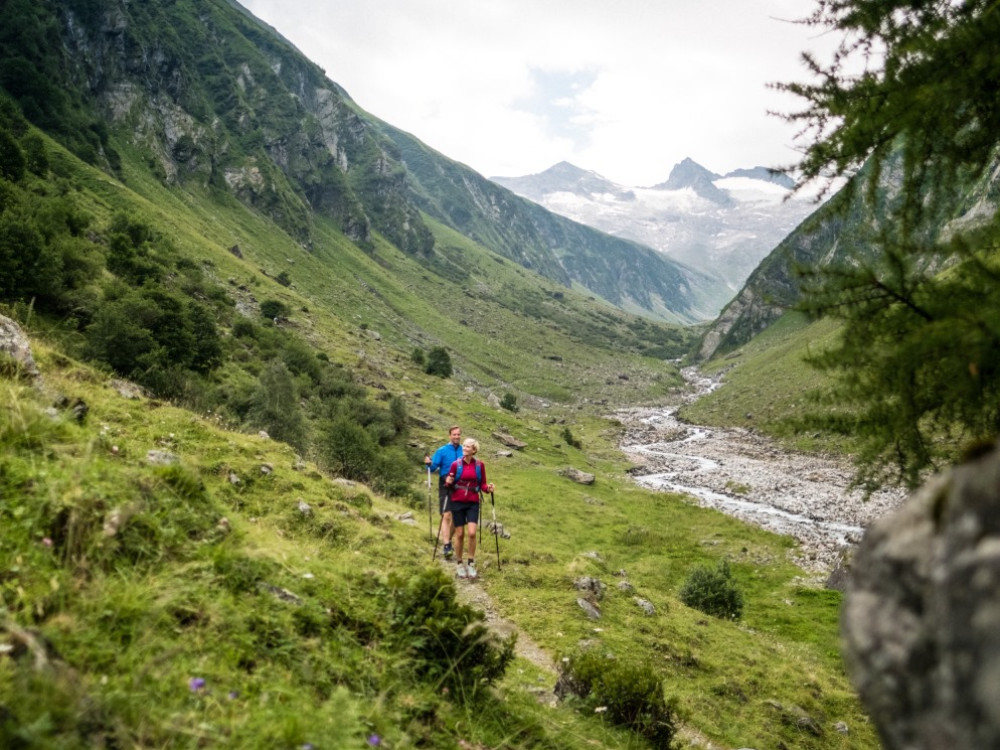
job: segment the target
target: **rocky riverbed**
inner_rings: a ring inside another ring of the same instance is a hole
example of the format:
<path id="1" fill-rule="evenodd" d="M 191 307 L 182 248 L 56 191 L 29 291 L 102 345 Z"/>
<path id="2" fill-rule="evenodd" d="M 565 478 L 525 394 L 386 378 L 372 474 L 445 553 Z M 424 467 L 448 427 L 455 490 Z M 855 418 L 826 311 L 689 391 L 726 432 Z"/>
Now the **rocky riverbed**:
<path id="1" fill-rule="evenodd" d="M 627 427 L 619 448 L 638 466 L 633 478 L 640 486 L 690 495 L 699 505 L 712 507 L 744 521 L 783 534 L 794 536 L 802 545 L 796 562 L 817 574 L 831 572 L 846 547 L 858 543 L 866 526 L 901 503 L 906 493 L 894 488 L 880 491 L 865 499 L 860 491 L 848 489 L 853 470 L 848 462 L 842 458 L 787 451 L 769 438 L 747 429 L 703 427 L 682 422 L 674 415 L 685 400 L 701 396 L 719 385 L 691 368 L 684 375 L 695 388 L 674 405 L 652 408 L 636 408 L 618 411 L 615 416 Z"/>

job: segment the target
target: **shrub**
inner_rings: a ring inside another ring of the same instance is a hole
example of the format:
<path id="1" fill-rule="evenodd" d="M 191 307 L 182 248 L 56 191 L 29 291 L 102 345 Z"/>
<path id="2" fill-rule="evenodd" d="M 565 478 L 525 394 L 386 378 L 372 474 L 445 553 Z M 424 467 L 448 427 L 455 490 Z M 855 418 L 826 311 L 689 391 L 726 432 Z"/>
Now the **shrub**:
<path id="1" fill-rule="evenodd" d="M 413 655 L 413 665 L 419 675 L 449 687 L 457 700 L 469 700 L 501 678 L 514 657 L 515 635 L 503 638 L 485 626 L 485 615 L 471 607 L 457 602 L 455 585 L 439 567 L 434 566 L 406 579 L 395 577 L 389 580 L 392 587 L 391 638 Z"/>
<path id="2" fill-rule="evenodd" d="M 339 417 L 330 425 L 320 447 L 327 466 L 332 472 L 347 479 L 365 481 L 370 477 L 375 469 L 377 457 L 377 447 L 369 433 L 361 426 L 347 417 Z"/>
<path id="3" fill-rule="evenodd" d="M 428 356 L 425 370 L 427 374 L 436 375 L 445 378 L 449 378 L 452 374 L 453 370 L 451 360 L 447 350 L 442 347 L 435 347 L 430 350 Z"/>
<path id="4" fill-rule="evenodd" d="M 567 444 L 577 449 L 582 449 L 582 444 L 579 440 L 575 438 L 569 427 L 567 425 L 562 432 L 562 437 Z"/>
<path id="5" fill-rule="evenodd" d="M 282 317 L 288 317 L 289 313 L 288 306 L 277 300 L 269 299 L 261 302 L 260 307 L 261 315 L 266 318 L 271 319 Z"/>
<path id="6" fill-rule="evenodd" d="M 730 567 L 727 560 L 722 560 L 715 569 L 705 566 L 694 569 L 684 584 L 679 595 L 682 602 L 686 605 L 716 617 L 736 620 L 741 617 L 743 606 L 743 595 L 732 580 Z"/>
<path id="7" fill-rule="evenodd" d="M 623 662 L 591 651 L 583 651 L 561 661 L 559 678 L 555 690 L 561 698 L 578 699 L 586 714 L 602 708 L 608 719 L 641 735 L 657 747 L 669 748 L 675 731 L 673 714 L 665 699 L 662 681 L 648 664 Z"/>
<path id="8" fill-rule="evenodd" d="M 512 393 L 506 392 L 503 396 L 500 401 L 501 408 L 515 413 L 519 411 L 519 409 L 516 396 Z"/>

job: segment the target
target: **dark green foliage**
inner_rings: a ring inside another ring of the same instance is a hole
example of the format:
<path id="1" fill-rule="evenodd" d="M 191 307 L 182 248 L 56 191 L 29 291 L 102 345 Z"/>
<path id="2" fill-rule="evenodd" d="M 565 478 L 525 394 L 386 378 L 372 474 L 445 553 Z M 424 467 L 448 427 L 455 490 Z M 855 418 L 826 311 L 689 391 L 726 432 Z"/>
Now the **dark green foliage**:
<path id="1" fill-rule="evenodd" d="M 731 569 L 727 560 L 721 560 L 715 569 L 705 566 L 701 566 L 694 569 L 688 577 L 679 593 L 679 597 L 684 604 L 710 615 L 724 619 L 740 620 L 743 608 L 743 594 L 732 579 Z"/>
<path id="2" fill-rule="evenodd" d="M 429 351 L 425 371 L 429 374 L 438 376 L 444 378 L 449 378 L 453 372 L 451 360 L 450 356 L 445 348 L 441 347 L 434 347 Z"/>
<path id="3" fill-rule="evenodd" d="M 406 579 L 394 578 L 390 582 L 393 592 L 391 619 L 392 641 L 411 653 L 414 670 L 424 678 L 449 688 L 457 700 L 471 700 L 502 677 L 514 657 L 515 635 L 502 640 L 485 625 L 485 615 L 457 601 L 454 583 L 436 565 Z"/>
<path id="4" fill-rule="evenodd" d="M 674 717 L 665 700 L 663 682 L 647 663 L 633 663 L 600 654 L 593 650 L 585 650 L 562 660 L 556 692 L 561 698 L 579 701 L 581 710 L 589 714 L 598 710 L 614 723 L 629 729 L 650 741 L 656 748 L 670 748 L 675 732 Z"/>
<path id="5" fill-rule="evenodd" d="M 578 449 L 582 449 L 582 445 L 580 441 L 575 438 L 570 428 L 566 426 L 561 433 L 564 441 L 571 446 Z"/>
<path id="6" fill-rule="evenodd" d="M 6 130 L 0 130 L 0 177 L 13 182 L 19 181 L 24 177 L 27 161 L 24 154 L 16 141 Z"/>
<path id="7" fill-rule="evenodd" d="M 822 0 L 809 23 L 843 32 L 847 40 L 828 67 L 808 59 L 820 82 L 780 86 L 806 99 L 806 109 L 789 117 L 804 123 L 814 136 L 801 165 L 805 177 L 851 175 L 865 164 L 849 184 L 851 195 L 863 194 L 868 214 L 864 223 L 875 226 L 867 252 L 830 267 L 806 270 L 801 309 L 843 319 L 843 337 L 836 347 L 812 358 L 813 363 L 837 376 L 833 392 L 823 397 L 828 409 L 805 420 L 810 430 L 818 426 L 858 437 L 862 445 L 856 481 L 871 490 L 890 480 L 914 487 L 929 470 L 955 458 L 960 443 L 993 438 L 1000 427 L 1000 359 L 1000 270 L 995 259 L 1000 236 L 995 214 L 991 226 L 955 225 L 948 239 L 940 227 L 980 202 L 996 206 L 996 151 L 1000 129 L 1000 104 L 995 93 L 1000 85 L 1000 15 L 993 0 L 931 4 L 918 0 L 890 4 L 859 0 Z M 872 49 L 881 63 L 856 76 L 852 63 Z M 840 201 L 842 218 L 853 201 Z"/>
<path id="8" fill-rule="evenodd" d="M 116 296 L 99 309 L 87 331 L 88 355 L 106 363 L 120 373 L 130 377 L 164 395 L 176 393 L 176 376 L 185 370 L 208 372 L 220 362 L 221 349 L 212 315 L 199 304 L 163 287 L 147 285 L 137 289 L 119 289 Z"/>
<path id="9" fill-rule="evenodd" d="M 318 448 L 328 469 L 339 476 L 354 480 L 364 481 L 371 477 L 376 468 L 378 453 L 376 444 L 366 429 L 350 418 L 340 417 L 333 421 L 320 437 Z"/>
<path id="10" fill-rule="evenodd" d="M 273 319 L 287 317 L 290 313 L 288 306 L 284 303 L 277 300 L 270 299 L 260 302 L 260 308 L 262 317 L 269 319 Z"/>
<path id="11" fill-rule="evenodd" d="M 515 413 L 519 411 L 516 395 L 510 392 L 505 392 L 503 396 L 500 400 L 500 407 L 506 410 Z"/>
<path id="12" fill-rule="evenodd" d="M 307 424 L 299 403 L 298 391 L 289 370 L 282 361 L 275 360 L 269 363 L 260 374 L 258 385 L 252 394 L 247 420 L 253 427 L 263 429 L 274 439 L 286 442 L 301 450 L 305 447 L 308 433 Z"/>

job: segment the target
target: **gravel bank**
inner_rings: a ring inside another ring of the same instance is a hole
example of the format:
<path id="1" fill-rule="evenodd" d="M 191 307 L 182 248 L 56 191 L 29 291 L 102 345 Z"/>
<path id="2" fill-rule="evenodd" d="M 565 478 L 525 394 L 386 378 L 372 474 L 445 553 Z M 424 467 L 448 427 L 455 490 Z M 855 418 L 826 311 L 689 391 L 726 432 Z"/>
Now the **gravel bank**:
<path id="1" fill-rule="evenodd" d="M 677 405 L 620 410 L 613 415 L 627 427 L 620 448 L 639 468 L 633 477 L 640 486 L 688 494 L 701 505 L 717 509 L 746 522 L 798 539 L 802 548 L 796 562 L 814 573 L 830 573 L 846 546 L 858 543 L 866 526 L 904 501 L 906 492 L 894 488 L 881 491 L 864 500 L 861 491 L 847 489 L 853 472 L 849 463 L 838 457 L 789 452 L 767 437 L 746 429 L 719 429 L 686 424 L 677 419 L 674 412 L 687 399 L 696 398 L 717 386 L 716 382 L 688 369 L 684 374 L 695 387 L 692 395 L 678 398 Z"/>

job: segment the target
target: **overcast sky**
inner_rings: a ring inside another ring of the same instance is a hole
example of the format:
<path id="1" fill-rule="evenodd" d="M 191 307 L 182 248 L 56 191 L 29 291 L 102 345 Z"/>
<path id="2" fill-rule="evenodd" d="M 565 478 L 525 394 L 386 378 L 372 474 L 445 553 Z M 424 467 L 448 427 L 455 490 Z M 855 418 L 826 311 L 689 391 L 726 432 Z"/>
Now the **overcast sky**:
<path id="1" fill-rule="evenodd" d="M 807 80 L 800 52 L 829 47 L 833 40 L 792 21 L 807 15 L 814 5 L 810 0 L 239 0 L 246 8 L 274 27 L 317 64 L 367 112 L 418 137 L 429 146 L 487 176 L 518 176 L 536 173 L 564 160 L 630 187 L 664 182 L 673 165 L 687 156 L 720 174 L 741 167 L 786 165 L 797 160 L 792 127 L 766 111 L 795 109 L 797 101 L 766 88 L 769 82 Z"/>

